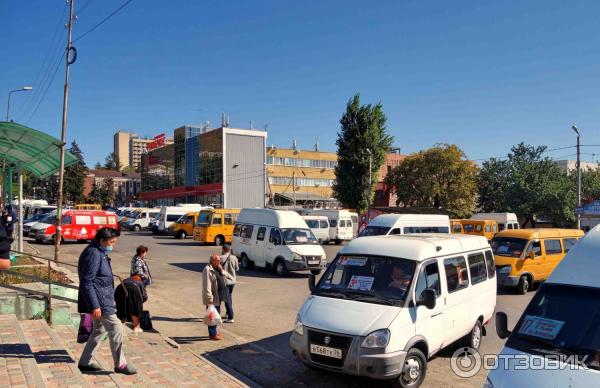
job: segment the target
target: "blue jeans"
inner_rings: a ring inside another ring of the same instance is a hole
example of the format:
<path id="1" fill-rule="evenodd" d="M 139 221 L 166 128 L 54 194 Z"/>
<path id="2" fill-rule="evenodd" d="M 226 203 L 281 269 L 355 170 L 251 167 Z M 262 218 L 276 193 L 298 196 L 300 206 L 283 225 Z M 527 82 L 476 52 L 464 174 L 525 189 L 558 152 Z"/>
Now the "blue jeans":
<path id="1" fill-rule="evenodd" d="M 210 338 L 211 337 L 213 337 L 217 335 L 217 327 L 216 325 L 214 326 L 208 326 L 208 330 Z M 220 313 L 220 305 L 215 305 L 216 310 Z"/>
<path id="2" fill-rule="evenodd" d="M 226 309 L 227 319 L 234 319 L 234 313 L 233 308 L 232 295 L 235 284 L 231 284 L 233 285 L 227 285 L 228 298 L 226 299 L 225 304 Z"/>

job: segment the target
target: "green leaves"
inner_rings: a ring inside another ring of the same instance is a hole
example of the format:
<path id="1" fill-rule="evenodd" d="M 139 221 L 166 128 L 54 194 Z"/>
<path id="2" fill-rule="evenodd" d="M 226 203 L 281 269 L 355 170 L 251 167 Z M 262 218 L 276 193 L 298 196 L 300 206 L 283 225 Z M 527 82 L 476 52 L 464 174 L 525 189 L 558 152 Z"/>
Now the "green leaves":
<path id="1" fill-rule="evenodd" d="M 387 133 L 386 124 L 386 118 L 381 103 L 374 105 L 369 104 L 365 105 L 360 105 L 360 98 L 357 93 L 347 104 L 346 111 L 340 120 L 341 127 L 336 144 L 338 148 L 338 164 L 335 169 L 336 181 L 333 187 L 334 195 L 343 205 L 355 209 L 359 212 L 366 210 L 368 197 L 371 201 L 374 191 L 374 186 L 378 180 L 378 173 L 385 160 L 393 141 L 393 137 Z M 372 154 L 371 174 L 371 182 L 369 182 L 369 156 L 368 149 Z"/>

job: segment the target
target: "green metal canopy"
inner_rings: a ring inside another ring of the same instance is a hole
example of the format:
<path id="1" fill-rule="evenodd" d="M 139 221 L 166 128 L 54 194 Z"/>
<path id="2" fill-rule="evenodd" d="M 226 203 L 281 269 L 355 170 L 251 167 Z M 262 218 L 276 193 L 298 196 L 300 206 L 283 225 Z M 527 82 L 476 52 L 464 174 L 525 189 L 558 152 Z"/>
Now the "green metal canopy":
<path id="1" fill-rule="evenodd" d="M 60 140 L 37 130 L 12 122 L 0 122 L 0 160 L 3 158 L 17 165 L 23 162 L 23 168 L 40 178 L 45 178 L 52 175 L 58 171 L 60 167 L 60 156 L 61 144 Z M 72 154 L 65 150 L 65 167 L 69 166 L 77 162 L 77 158 Z"/>

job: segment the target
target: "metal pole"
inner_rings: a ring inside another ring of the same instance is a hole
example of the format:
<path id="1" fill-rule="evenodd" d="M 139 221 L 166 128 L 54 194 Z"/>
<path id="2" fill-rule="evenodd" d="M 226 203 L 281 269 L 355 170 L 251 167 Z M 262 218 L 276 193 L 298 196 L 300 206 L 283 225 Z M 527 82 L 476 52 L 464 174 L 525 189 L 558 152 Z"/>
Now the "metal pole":
<path id="1" fill-rule="evenodd" d="M 70 12 L 68 26 L 68 41 L 67 48 L 65 53 L 66 59 L 65 84 L 64 88 L 62 120 L 61 145 L 59 175 L 59 183 L 57 201 L 57 210 L 55 239 L 55 262 L 59 262 L 60 248 L 61 224 L 63 200 L 64 172 L 64 164 L 66 139 L 67 119 L 68 102 L 69 82 L 69 69 L 70 63 L 69 56 L 72 45 L 72 27 L 74 7 L 74 0 L 70 0 Z"/>
<path id="2" fill-rule="evenodd" d="M 577 159 L 576 163 L 577 171 L 577 206 L 580 207 L 581 205 L 581 174 L 580 151 L 580 136 L 578 132 L 577 137 Z M 577 218 L 577 228 L 581 230 L 581 215 L 578 211 Z"/>
<path id="3" fill-rule="evenodd" d="M 13 91 L 9 91 L 8 96 L 7 108 L 6 117 L 6 122 L 10 121 L 9 120 L 10 101 L 11 95 Z"/>
<path id="4" fill-rule="evenodd" d="M 8 178 L 7 196 L 8 196 L 6 205 L 12 205 L 13 197 L 13 168 L 9 166 L 8 171 L 8 175 L 7 180 Z"/>
<path id="5" fill-rule="evenodd" d="M 292 186 L 293 192 L 293 204 L 294 210 L 296 207 L 296 187 L 295 174 L 295 170 L 293 170 L 293 188 Z"/>
<path id="6" fill-rule="evenodd" d="M 19 252 L 23 252 L 23 163 L 20 161 L 18 171 L 18 230 L 18 248 Z"/>

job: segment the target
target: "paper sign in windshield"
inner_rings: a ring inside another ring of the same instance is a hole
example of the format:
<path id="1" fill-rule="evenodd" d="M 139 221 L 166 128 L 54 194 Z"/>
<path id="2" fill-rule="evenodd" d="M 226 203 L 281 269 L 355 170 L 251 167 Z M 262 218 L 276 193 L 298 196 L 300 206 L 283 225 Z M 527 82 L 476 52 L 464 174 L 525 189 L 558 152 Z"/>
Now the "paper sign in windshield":
<path id="1" fill-rule="evenodd" d="M 306 242 L 308 241 L 306 236 L 304 235 L 299 235 L 297 236 L 296 237 L 296 242 Z"/>
<path id="2" fill-rule="evenodd" d="M 366 265 L 368 259 L 366 258 L 351 258 L 345 257 L 340 259 L 338 263 L 339 265 L 356 266 L 362 266 Z"/>
<path id="3" fill-rule="evenodd" d="M 563 321 L 554 320 L 530 315 L 526 315 L 519 330 L 519 334 L 521 334 L 552 340 L 556 338 L 563 326 L 565 322 Z"/>
<path id="4" fill-rule="evenodd" d="M 353 275 L 348 285 L 348 289 L 364 291 L 370 291 L 373 285 L 374 281 L 374 277 L 362 276 Z"/>

